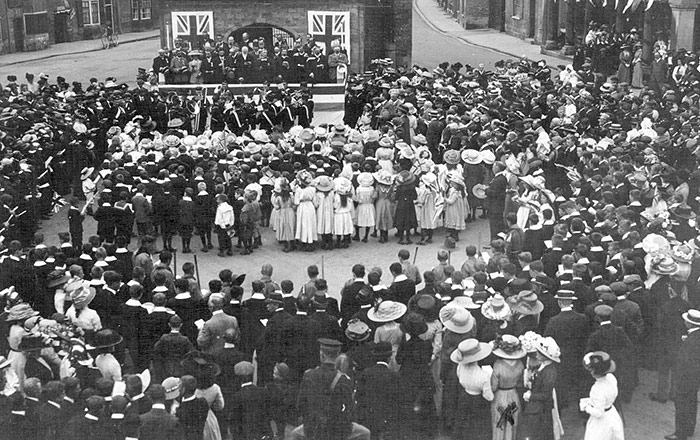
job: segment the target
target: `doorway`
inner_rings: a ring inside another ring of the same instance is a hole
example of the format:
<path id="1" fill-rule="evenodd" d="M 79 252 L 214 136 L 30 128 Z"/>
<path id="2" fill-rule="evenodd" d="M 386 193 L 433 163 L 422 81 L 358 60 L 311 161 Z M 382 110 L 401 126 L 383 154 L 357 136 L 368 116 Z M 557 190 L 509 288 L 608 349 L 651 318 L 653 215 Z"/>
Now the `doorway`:
<path id="1" fill-rule="evenodd" d="M 265 44 L 267 50 L 271 51 L 273 46 L 279 41 L 282 47 L 292 48 L 294 45 L 294 35 L 290 32 L 286 30 L 267 23 L 255 23 L 238 29 L 230 33 L 229 36 L 232 36 L 236 42 L 241 42 L 243 33 L 247 33 L 251 41 L 263 37 L 266 43 Z"/>
<path id="2" fill-rule="evenodd" d="M 15 51 L 24 51 L 24 17 L 19 17 L 14 19 L 14 29 Z"/>
<path id="3" fill-rule="evenodd" d="M 68 29 L 69 17 L 69 11 L 63 11 L 59 12 L 56 12 L 54 16 L 55 43 L 63 43 L 69 41 L 69 33 Z"/>

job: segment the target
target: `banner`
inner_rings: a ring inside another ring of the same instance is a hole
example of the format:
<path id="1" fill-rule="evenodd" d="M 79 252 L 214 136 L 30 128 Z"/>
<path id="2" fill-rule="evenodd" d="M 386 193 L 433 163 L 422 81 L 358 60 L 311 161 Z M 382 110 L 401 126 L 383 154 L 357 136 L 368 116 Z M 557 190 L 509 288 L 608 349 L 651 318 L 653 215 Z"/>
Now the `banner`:
<path id="1" fill-rule="evenodd" d="M 350 44 L 350 12 L 322 11 L 308 11 L 308 34 L 313 36 L 316 43 L 325 50 L 322 51 L 327 56 L 331 51 L 332 41 L 338 41 L 342 47 L 347 51 L 347 55 L 350 60 L 351 49 Z"/>

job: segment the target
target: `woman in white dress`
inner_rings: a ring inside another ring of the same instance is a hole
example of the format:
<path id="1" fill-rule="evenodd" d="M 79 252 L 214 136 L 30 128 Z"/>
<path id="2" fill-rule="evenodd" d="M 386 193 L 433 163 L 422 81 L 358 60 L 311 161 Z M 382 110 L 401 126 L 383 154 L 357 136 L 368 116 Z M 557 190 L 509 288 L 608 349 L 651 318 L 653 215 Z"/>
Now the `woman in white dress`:
<path id="1" fill-rule="evenodd" d="M 613 374 L 616 365 L 607 352 L 597 351 L 585 355 L 583 361 L 585 367 L 591 374 L 595 380 L 588 397 L 580 400 L 580 410 L 589 414 L 589 418 L 586 427 L 584 440 L 624 440 L 624 430 L 622 420 L 614 405 L 615 400 L 618 394 L 617 381 Z"/>
<path id="2" fill-rule="evenodd" d="M 303 170 L 298 173 L 296 178 L 297 186 L 294 197 L 294 203 L 297 207 L 296 226 L 296 232 L 295 237 L 305 251 L 314 251 L 314 242 L 317 238 L 317 231 L 316 208 L 314 204 L 316 189 L 312 184 L 313 178 L 307 170 Z"/>

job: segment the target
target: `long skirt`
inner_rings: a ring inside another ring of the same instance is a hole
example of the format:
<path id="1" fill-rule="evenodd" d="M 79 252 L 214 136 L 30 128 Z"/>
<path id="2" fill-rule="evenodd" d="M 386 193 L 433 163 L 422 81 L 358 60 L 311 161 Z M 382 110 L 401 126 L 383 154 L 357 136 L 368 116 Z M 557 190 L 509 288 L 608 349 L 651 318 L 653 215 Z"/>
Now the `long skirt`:
<path id="1" fill-rule="evenodd" d="M 491 427 L 489 411 L 489 402 L 484 399 L 481 395 L 472 395 L 466 392 L 460 385 L 457 411 L 453 428 L 453 433 L 452 438 L 456 440 L 486 440 L 491 438 Z"/>
<path id="2" fill-rule="evenodd" d="M 295 237 L 298 240 L 303 243 L 313 243 L 317 238 L 316 210 L 312 201 L 303 201 L 297 208 L 296 228 Z"/>
<path id="3" fill-rule="evenodd" d="M 494 394 L 494 399 L 491 404 L 492 436 L 492 440 L 513 440 L 516 438 L 519 419 L 522 411 L 522 404 L 518 393 L 516 389 L 510 389 L 506 390 L 496 390 Z M 515 409 L 509 412 L 513 418 L 502 415 L 509 407 L 513 402 L 515 405 Z"/>
<path id="4" fill-rule="evenodd" d="M 279 241 L 293 241 L 295 237 L 296 214 L 294 208 L 288 207 L 273 211 L 273 217 L 276 211 L 275 222 L 270 224 L 273 225 L 276 232 L 276 239 Z"/>

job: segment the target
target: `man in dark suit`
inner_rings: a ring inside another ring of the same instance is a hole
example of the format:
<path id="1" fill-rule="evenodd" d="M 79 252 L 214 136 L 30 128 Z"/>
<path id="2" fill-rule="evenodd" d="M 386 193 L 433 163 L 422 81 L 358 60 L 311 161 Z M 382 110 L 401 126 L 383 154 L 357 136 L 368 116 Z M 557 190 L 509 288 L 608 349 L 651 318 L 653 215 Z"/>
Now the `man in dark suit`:
<path id="1" fill-rule="evenodd" d="M 380 438 L 385 434 L 397 431 L 399 420 L 399 409 L 400 393 L 401 386 L 398 372 L 389 371 L 388 363 L 392 353 L 392 345 L 388 342 L 379 342 L 374 345 L 371 353 L 376 363 L 358 373 L 356 382 L 357 390 L 356 394 L 358 421 L 370 429 L 375 437 Z"/>
<path id="2" fill-rule="evenodd" d="M 61 404 L 64 391 L 63 383 L 59 381 L 49 381 L 43 388 L 42 394 L 47 400 L 38 406 L 36 412 L 39 423 L 39 438 L 53 439 L 58 438 L 63 429 L 66 422 L 65 415 L 62 411 Z"/>
<path id="3" fill-rule="evenodd" d="M 389 288 L 390 296 L 395 301 L 400 302 L 406 305 L 408 304 L 408 300 L 415 295 L 415 283 L 406 276 L 403 272 L 403 266 L 399 263 L 392 263 L 390 266 L 390 272 L 394 278 L 392 283 Z"/>
<path id="4" fill-rule="evenodd" d="M 304 298 L 311 300 L 312 309 L 311 310 L 312 314 L 318 309 L 317 305 L 321 303 L 325 305 L 325 310 L 327 314 L 336 318 L 336 321 L 340 316 L 340 312 L 338 302 L 335 298 L 328 297 L 327 293 L 328 287 L 326 279 L 316 279 L 313 284 L 314 285 L 313 294 Z"/>
<path id="5" fill-rule="evenodd" d="M 127 397 L 118 395 L 112 397 L 109 408 L 111 413 L 108 420 L 103 421 L 106 431 L 106 440 L 122 440 L 126 438 L 138 438 L 138 433 L 140 425 L 140 420 L 137 414 L 131 413 L 127 413 L 127 407 L 130 401 Z"/>
<path id="6" fill-rule="evenodd" d="M 272 434 L 270 425 L 271 417 L 269 410 L 269 402 L 267 390 L 256 386 L 252 381 L 254 369 L 253 364 L 245 360 L 235 365 L 235 373 L 242 382 L 240 390 L 234 394 L 228 406 L 228 410 L 232 415 L 231 426 L 233 439 L 255 440 L 263 438 Z"/>
<path id="7" fill-rule="evenodd" d="M 491 237 L 492 240 L 498 238 L 498 234 L 505 231 L 506 227 L 504 221 L 504 215 L 506 200 L 506 191 L 508 183 L 504 173 L 506 168 L 504 164 L 500 162 L 494 162 L 493 169 L 494 176 L 486 190 L 487 201 L 488 205 L 488 215 Z"/>
<path id="8" fill-rule="evenodd" d="M 197 380 L 192 376 L 187 375 L 181 377 L 182 393 L 182 399 L 177 410 L 177 414 L 183 433 L 184 440 L 202 440 L 203 436 L 203 431 L 206 421 L 208 415 L 209 407 L 205 398 L 195 396 L 195 392 L 197 388 Z M 221 433 L 225 436 L 225 432 Z"/>
<path id="9" fill-rule="evenodd" d="M 352 422 L 350 416 L 353 412 L 353 387 L 352 380 L 342 373 L 337 371 L 334 364 L 342 346 L 340 342 L 328 339 L 319 339 L 321 365 L 304 373 L 297 402 L 298 413 L 303 419 L 303 424 L 294 429 L 291 435 L 292 439 L 315 438 L 351 438 L 361 440 L 370 440 L 370 431 L 366 427 Z"/>
<path id="10" fill-rule="evenodd" d="M 147 366 L 152 357 L 153 349 L 156 343 L 162 335 L 168 333 L 170 329 L 168 324 L 171 316 L 175 313 L 165 307 L 166 301 L 166 296 L 163 292 L 158 292 L 153 295 L 153 299 L 154 309 L 148 314 L 143 317 L 144 320 L 141 326 L 142 331 L 139 343 L 139 360 L 142 366 Z"/>
<path id="11" fill-rule="evenodd" d="M 165 389 L 160 384 L 153 384 L 149 387 L 148 394 L 153 403 L 151 410 L 140 416 L 141 424 L 139 440 L 162 440 L 183 439 L 182 430 L 177 418 L 165 410 Z"/>
<path id="12" fill-rule="evenodd" d="M 227 405 L 231 400 L 233 394 L 239 390 L 241 383 L 240 377 L 236 376 L 234 369 L 235 365 L 243 361 L 250 361 L 250 357 L 238 349 L 238 345 L 240 341 L 240 334 L 237 329 L 228 329 L 224 335 L 224 348 L 215 356 L 215 360 L 221 369 L 221 373 L 215 379 L 216 383 L 220 386 L 224 400 Z M 225 410 L 224 419 L 219 421 L 223 432 L 229 427 L 231 412 Z"/>
<path id="13" fill-rule="evenodd" d="M 293 382 L 298 382 L 305 371 L 318 365 L 318 336 L 320 328 L 315 321 L 310 320 L 308 314 L 310 307 L 310 301 L 303 299 L 297 299 L 297 311 L 293 317 L 286 323 L 287 329 L 284 339 L 284 357 L 289 368 L 289 376 Z"/>
<path id="14" fill-rule="evenodd" d="M 100 419 L 104 414 L 105 404 L 104 398 L 99 396 L 92 396 L 87 399 L 85 404 L 87 412 L 83 414 L 82 413 L 75 416 L 66 425 L 63 437 L 68 439 L 79 440 L 89 440 L 97 438 L 106 438 L 106 431 L 104 426 Z"/>
<path id="15" fill-rule="evenodd" d="M 552 246 L 551 250 L 545 252 L 545 253 L 542 257 L 542 262 L 544 266 L 544 271 L 547 276 L 551 278 L 555 278 L 558 270 L 558 267 L 564 254 L 563 247 L 564 241 L 561 235 L 556 234 L 552 236 Z"/>
<path id="16" fill-rule="evenodd" d="M 180 333 L 182 322 L 181 318 L 177 315 L 172 315 L 169 320 L 170 332 L 163 335 L 161 337 L 154 347 L 153 356 L 154 377 L 157 382 L 161 382 L 168 377 L 180 377 L 183 373 L 180 363 L 187 353 L 194 350 L 194 346 L 188 338 Z"/>
<path id="17" fill-rule="evenodd" d="M 675 399 L 675 432 L 664 439 L 671 440 L 684 440 L 693 435 L 696 423 L 697 413 L 697 394 L 700 387 L 700 371 L 697 366 L 700 362 L 700 317 L 700 311 L 691 309 L 682 315 L 688 329 L 687 334 L 683 336 L 674 371 L 675 382 L 677 385 Z"/>
<path id="18" fill-rule="evenodd" d="M 366 303 L 371 296 L 372 289 L 364 282 L 365 268 L 362 264 L 355 264 L 352 268 L 353 280 L 345 285 L 341 292 L 341 308 L 340 312 L 342 321 L 340 325 L 344 328 L 351 317 L 360 311 L 362 304 Z"/>
<path id="19" fill-rule="evenodd" d="M 278 362 L 284 361 L 286 336 L 289 331 L 289 327 L 288 323 L 293 317 L 284 310 L 282 294 L 277 292 L 271 292 L 266 301 L 267 309 L 270 314 L 263 334 L 257 349 L 258 363 L 258 379 L 262 385 L 272 380 L 273 367 Z"/>
<path id="20" fill-rule="evenodd" d="M 251 357 L 257 345 L 259 338 L 263 335 L 265 328 L 261 321 L 263 319 L 268 319 L 271 314 L 267 311 L 266 298 L 264 292 L 265 286 L 263 281 L 259 280 L 252 281 L 252 297 L 242 302 L 241 309 L 241 333 L 242 337 L 241 346 L 242 351 Z"/>
<path id="21" fill-rule="evenodd" d="M 581 360 L 585 354 L 584 350 L 588 335 L 589 325 L 588 319 L 582 314 L 573 311 L 573 303 L 576 299 L 572 290 L 559 290 L 554 298 L 558 300 L 560 312 L 549 320 L 544 335 L 553 337 L 561 349 L 561 367 L 559 371 L 557 388 L 561 394 L 561 402 L 565 405 L 577 401 L 583 391 L 580 378 L 585 377 Z"/>

